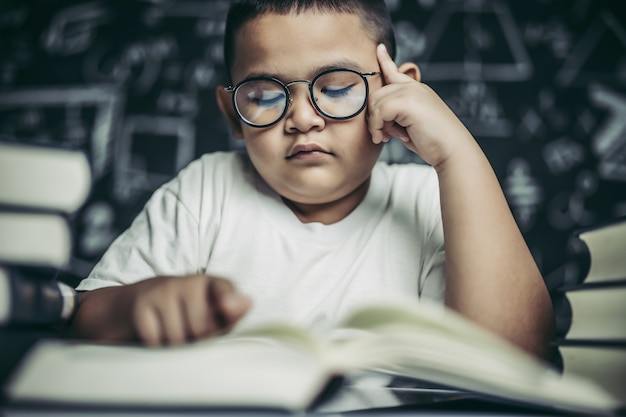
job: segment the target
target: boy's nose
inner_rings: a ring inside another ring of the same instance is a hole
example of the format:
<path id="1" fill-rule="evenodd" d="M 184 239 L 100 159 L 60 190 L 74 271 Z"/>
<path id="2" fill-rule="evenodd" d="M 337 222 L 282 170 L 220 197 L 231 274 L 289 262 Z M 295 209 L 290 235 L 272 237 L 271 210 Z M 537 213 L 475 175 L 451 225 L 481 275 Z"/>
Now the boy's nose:
<path id="1" fill-rule="evenodd" d="M 316 110 L 312 103 L 308 88 L 304 83 L 300 85 L 294 85 L 290 86 L 290 101 L 288 104 L 289 108 L 285 118 L 285 129 L 290 132 L 299 131 L 308 131 L 312 129 L 318 129 L 323 128 L 325 124 L 325 120 Z"/>

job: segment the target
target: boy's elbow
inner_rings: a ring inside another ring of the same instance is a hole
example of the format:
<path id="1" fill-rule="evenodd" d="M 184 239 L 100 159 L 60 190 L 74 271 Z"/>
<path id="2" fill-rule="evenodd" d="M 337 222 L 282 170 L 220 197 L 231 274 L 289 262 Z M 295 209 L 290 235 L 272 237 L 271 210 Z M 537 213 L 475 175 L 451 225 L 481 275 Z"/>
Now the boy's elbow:
<path id="1" fill-rule="evenodd" d="M 541 360 L 548 362 L 553 361 L 554 355 L 555 321 L 553 308 L 550 299 L 530 305 L 525 314 L 521 314 L 510 320 L 510 324 L 517 322 L 517 325 L 508 326 L 504 322 L 503 335 L 516 345 L 533 356 Z"/>
<path id="2" fill-rule="evenodd" d="M 551 300 L 547 293 L 543 292 L 532 297 L 502 297 L 496 302 L 492 300 L 479 302 L 469 303 L 466 298 L 452 298 L 447 293 L 446 305 L 500 337 L 540 360 L 551 361 L 553 357 L 553 343 L 555 335 L 555 320 Z"/>
<path id="3" fill-rule="evenodd" d="M 537 357 L 546 361 L 553 361 L 555 352 L 554 343 L 556 327 L 554 312 L 550 299 L 540 311 L 539 316 L 536 320 L 534 335 L 536 336 L 530 338 L 535 340 L 528 350 Z"/>

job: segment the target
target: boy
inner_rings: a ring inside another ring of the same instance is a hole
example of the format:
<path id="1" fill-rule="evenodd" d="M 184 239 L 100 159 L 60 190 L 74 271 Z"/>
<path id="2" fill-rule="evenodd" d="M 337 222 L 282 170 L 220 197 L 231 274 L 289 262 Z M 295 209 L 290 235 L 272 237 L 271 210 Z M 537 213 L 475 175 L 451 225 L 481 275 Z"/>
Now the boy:
<path id="1" fill-rule="evenodd" d="M 225 56 L 232 85 L 218 89 L 217 100 L 235 135 L 244 139 L 247 154 L 223 153 L 202 156 L 156 192 L 130 228 L 117 239 L 93 271 L 79 286 L 82 301 L 73 323 L 76 336 L 108 341 L 140 341 L 149 345 L 182 343 L 272 318 L 290 319 L 310 327 L 321 327 L 364 299 L 405 294 L 441 302 L 539 357 L 545 357 L 553 326 L 551 302 L 541 276 L 516 225 L 492 169 L 471 134 L 433 91 L 420 81 L 419 68 L 410 62 L 397 67 L 388 52 L 395 48 L 389 17 L 383 0 L 241 1 L 231 4 L 226 27 Z M 382 145 L 395 136 L 430 165 L 390 166 L 377 162 Z"/>

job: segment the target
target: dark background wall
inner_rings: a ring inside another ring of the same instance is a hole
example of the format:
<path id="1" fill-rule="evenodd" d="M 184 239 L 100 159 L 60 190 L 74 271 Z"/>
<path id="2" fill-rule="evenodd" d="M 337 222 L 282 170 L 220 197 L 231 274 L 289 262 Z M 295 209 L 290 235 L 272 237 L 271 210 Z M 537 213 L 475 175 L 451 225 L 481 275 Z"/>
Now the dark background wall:
<path id="1" fill-rule="evenodd" d="M 519 225 L 542 271 L 547 274 L 563 263 L 570 234 L 577 229 L 626 215 L 626 15 L 623 1 L 563 0 L 485 0 L 477 1 L 389 0 L 399 44 L 398 62 L 410 60 L 420 64 L 424 81 L 433 87 L 468 126 L 491 161 Z M 90 157 L 94 175 L 93 191 L 86 205 L 73 218 L 76 234 L 75 256 L 68 273 L 80 278 L 86 274 L 115 237 L 127 227 L 152 191 L 194 158 L 205 152 L 241 147 L 231 138 L 214 99 L 216 86 L 223 81 L 222 38 L 228 1 L 166 0 L 79 1 L 75 0 L 0 0 L 0 140 L 44 144 L 83 149 Z M 385 148 L 383 158 L 397 163 L 417 159 L 396 142 Z"/>

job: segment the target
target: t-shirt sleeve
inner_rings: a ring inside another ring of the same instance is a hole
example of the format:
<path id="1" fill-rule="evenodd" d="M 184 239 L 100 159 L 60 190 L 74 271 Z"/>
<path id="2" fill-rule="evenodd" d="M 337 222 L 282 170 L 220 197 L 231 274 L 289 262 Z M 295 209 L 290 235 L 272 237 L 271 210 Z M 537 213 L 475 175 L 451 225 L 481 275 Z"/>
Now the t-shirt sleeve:
<path id="1" fill-rule="evenodd" d="M 443 304 L 445 296 L 445 250 L 441 209 L 439 197 L 439 184 L 435 171 L 430 169 L 421 186 L 421 196 L 418 200 L 417 209 L 417 216 L 420 227 L 423 251 L 422 255 L 421 272 L 418 290 L 420 298 L 426 298 Z"/>
<path id="2" fill-rule="evenodd" d="M 198 219 L 189 206 L 181 201 L 181 189 L 183 181 L 179 176 L 156 190 L 128 229 L 121 234 L 111 245 L 89 275 L 77 286 L 77 290 L 91 290 L 104 287 L 134 283 L 147 278 L 165 275 L 176 275 L 198 273 Z"/>
<path id="3" fill-rule="evenodd" d="M 445 261 L 446 257 L 444 244 L 443 231 L 443 227 L 439 216 L 433 215 L 433 222 L 429 231 L 424 248 L 424 258 L 419 286 L 419 293 L 420 297 L 428 298 L 442 304 L 444 303 L 445 293 Z"/>
<path id="4" fill-rule="evenodd" d="M 389 173 L 393 175 L 392 186 L 392 204 L 396 217 L 392 236 L 394 248 L 394 255 L 397 263 L 403 265 L 407 272 L 403 271 L 402 267 L 398 267 L 398 273 L 402 275 L 407 273 L 410 278 L 420 300 L 424 299 L 443 304 L 445 296 L 445 252 L 438 177 L 435 170 L 431 166 L 414 164 L 398 164 L 389 166 Z"/>

